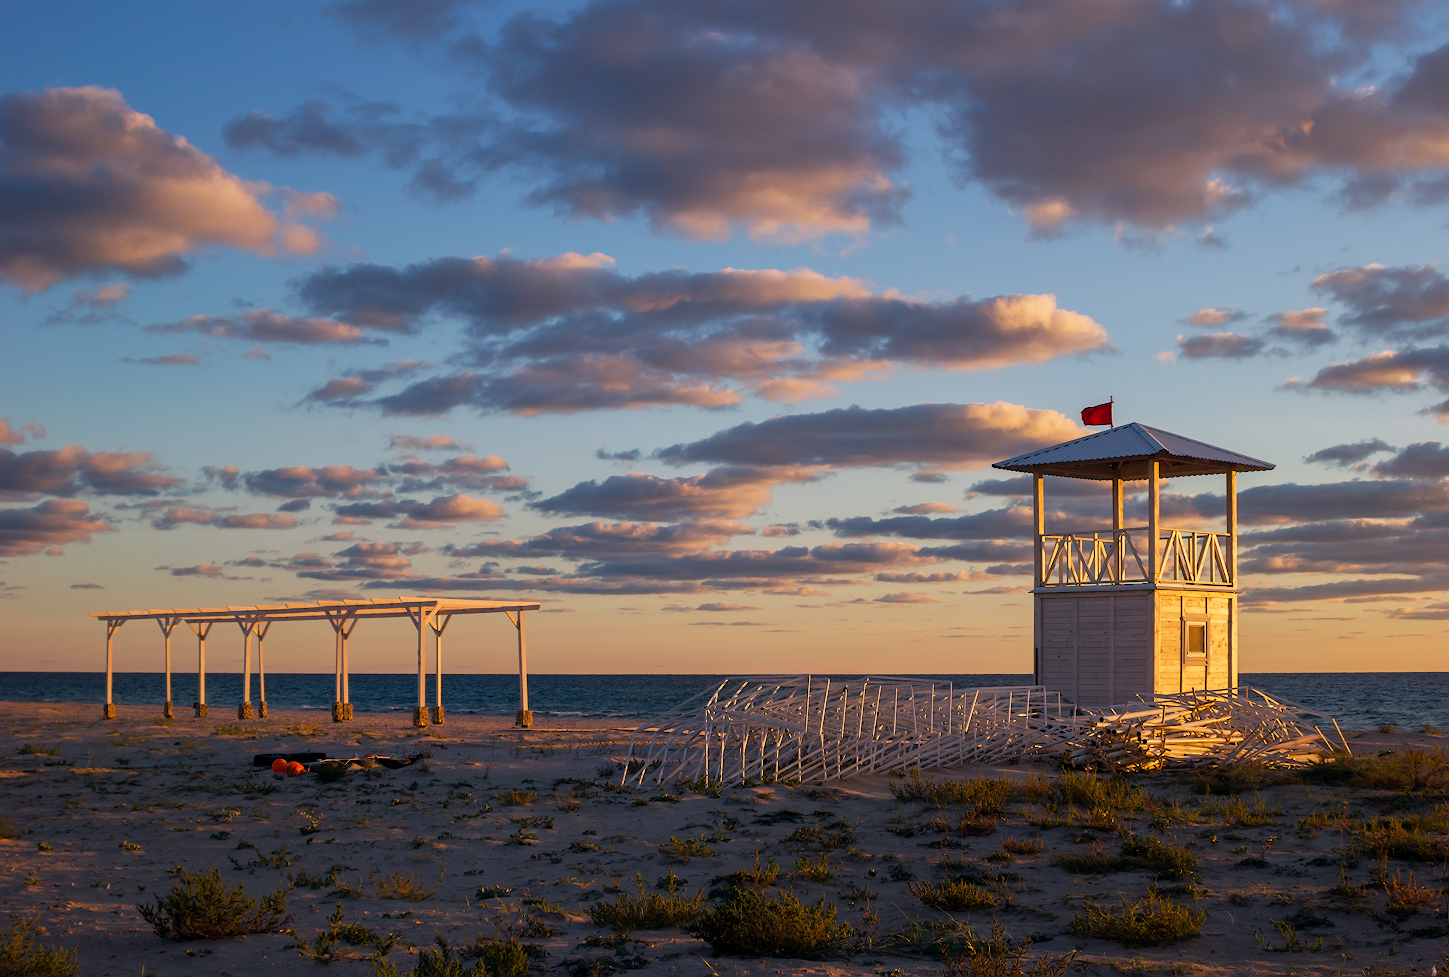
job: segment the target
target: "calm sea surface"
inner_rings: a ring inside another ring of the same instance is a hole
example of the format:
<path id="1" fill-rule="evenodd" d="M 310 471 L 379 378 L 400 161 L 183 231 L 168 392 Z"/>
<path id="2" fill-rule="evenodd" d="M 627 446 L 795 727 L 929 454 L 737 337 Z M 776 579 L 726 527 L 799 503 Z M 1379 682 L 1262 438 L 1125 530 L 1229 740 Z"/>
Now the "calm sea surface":
<path id="1" fill-rule="evenodd" d="M 1244 673 L 1239 682 L 1336 717 L 1345 728 L 1364 729 L 1387 723 L 1413 730 L 1427 723 L 1449 728 L 1449 673 Z M 644 718 L 652 717 L 723 679 L 719 675 L 572 675 L 538 674 L 529 676 L 530 705 L 539 715 Z M 0 700 L 39 702 L 104 702 L 104 673 L 66 672 L 0 672 Z M 444 674 L 444 704 L 452 714 L 512 715 L 517 706 L 517 675 Z M 410 710 L 416 699 L 416 674 L 352 674 L 349 695 L 358 713 Z M 329 710 L 334 687 L 332 674 L 273 674 L 267 676 L 267 702 L 274 708 Z M 114 701 L 123 704 L 159 703 L 164 700 L 164 676 L 160 673 L 117 673 L 114 677 Z M 923 682 L 961 686 L 1030 684 L 1031 675 L 912 675 Z M 207 701 L 218 706 L 235 704 L 240 698 L 240 676 L 234 673 L 207 673 Z M 173 702 L 187 706 L 196 699 L 195 673 L 173 673 Z M 429 675 L 428 702 L 433 702 L 432 679 Z M 258 696 L 254 674 L 253 697 Z"/>

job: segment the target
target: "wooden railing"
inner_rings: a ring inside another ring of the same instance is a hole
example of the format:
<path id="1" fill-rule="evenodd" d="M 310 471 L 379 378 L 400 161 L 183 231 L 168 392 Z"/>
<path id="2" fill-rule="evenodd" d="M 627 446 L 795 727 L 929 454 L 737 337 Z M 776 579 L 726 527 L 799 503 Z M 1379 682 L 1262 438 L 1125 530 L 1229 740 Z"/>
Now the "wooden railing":
<path id="1" fill-rule="evenodd" d="M 1233 584 L 1230 554 L 1231 537 L 1226 533 L 1186 530 L 1164 529 L 1160 531 L 1160 543 L 1158 581 L 1229 586 Z"/>
<path id="2" fill-rule="evenodd" d="M 1041 587 L 1098 586 L 1149 582 L 1148 551 L 1149 527 L 1135 527 L 1112 531 L 1041 535 Z M 1229 534 L 1190 530 L 1160 529 L 1157 581 L 1225 586 L 1233 585 Z"/>

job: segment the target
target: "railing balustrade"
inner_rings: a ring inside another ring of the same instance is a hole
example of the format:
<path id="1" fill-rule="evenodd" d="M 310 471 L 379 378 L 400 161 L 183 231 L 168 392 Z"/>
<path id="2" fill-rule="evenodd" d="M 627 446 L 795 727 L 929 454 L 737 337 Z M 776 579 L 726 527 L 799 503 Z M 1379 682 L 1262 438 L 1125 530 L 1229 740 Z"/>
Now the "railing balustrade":
<path id="1" fill-rule="evenodd" d="M 1042 577 L 1040 587 L 1093 586 L 1150 582 L 1147 553 L 1150 529 L 1146 527 L 1129 528 L 1088 533 L 1045 534 L 1040 537 Z M 1233 585 L 1230 553 L 1230 536 L 1226 533 L 1160 528 L 1158 581 L 1226 586 Z"/>

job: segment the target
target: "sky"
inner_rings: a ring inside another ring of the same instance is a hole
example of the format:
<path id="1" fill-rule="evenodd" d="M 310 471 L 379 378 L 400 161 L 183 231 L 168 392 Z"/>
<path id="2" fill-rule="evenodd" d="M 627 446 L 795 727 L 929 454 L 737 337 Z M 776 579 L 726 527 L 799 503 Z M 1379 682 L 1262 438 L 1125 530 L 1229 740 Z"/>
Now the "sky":
<path id="1" fill-rule="evenodd" d="M 1449 616 L 1449 275 L 1449 25 L 1443 5 L 1404 1 L 904 0 L 900 3 L 613 0 L 531 5 L 453 0 L 344 0 L 318 3 L 6 4 L 0 17 L 0 670 L 101 668 L 104 630 L 89 612 L 427 594 L 540 601 L 529 627 L 531 670 L 570 673 L 985 673 L 1030 671 L 1031 510 L 1025 482 L 991 463 L 1085 434 L 1080 409 L 1113 399 L 1117 423 L 1141 422 L 1276 464 L 1240 478 L 1243 672 L 1442 670 Z M 480 617 L 449 630 L 451 669 L 509 671 L 513 629 Z M 1049 480 L 1047 531 L 1097 530 L 1110 518 L 1105 484 Z M 1166 485 L 1163 522 L 1185 529 L 1222 526 L 1224 479 L 1200 475 Z M 406 622 L 373 622 L 353 637 L 354 671 L 408 671 L 414 639 Z M 323 625 L 294 625 L 268 637 L 270 671 L 328 671 L 332 636 Z M 161 636 L 138 622 L 118 634 L 118 669 L 159 670 Z M 211 641 L 211 668 L 235 668 L 240 643 Z"/>

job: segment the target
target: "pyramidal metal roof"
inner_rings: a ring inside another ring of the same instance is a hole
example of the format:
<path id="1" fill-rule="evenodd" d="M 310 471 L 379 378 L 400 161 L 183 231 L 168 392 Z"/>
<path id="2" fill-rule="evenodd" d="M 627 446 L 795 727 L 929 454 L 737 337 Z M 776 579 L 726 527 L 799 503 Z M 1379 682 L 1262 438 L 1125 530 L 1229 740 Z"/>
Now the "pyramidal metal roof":
<path id="1" fill-rule="evenodd" d="M 1219 474 L 1231 471 L 1264 471 L 1274 469 L 1273 464 L 1189 438 L 1137 423 L 1131 423 L 995 463 L 992 468 L 1004 470 L 1099 480 L 1121 479 L 1136 480 L 1148 478 L 1150 461 L 1158 460 L 1160 476 L 1166 478 L 1186 475 Z"/>

